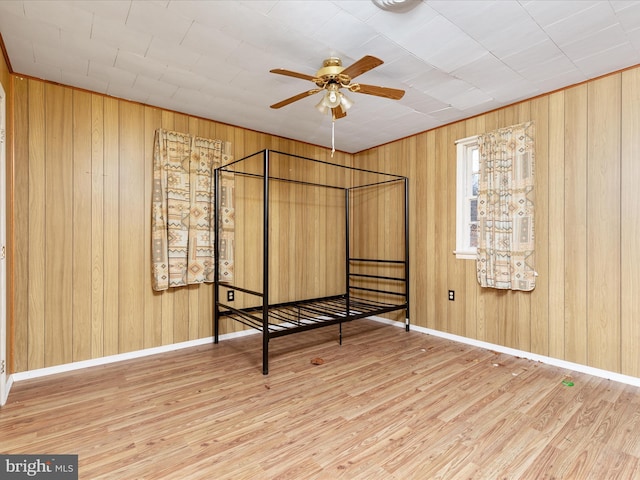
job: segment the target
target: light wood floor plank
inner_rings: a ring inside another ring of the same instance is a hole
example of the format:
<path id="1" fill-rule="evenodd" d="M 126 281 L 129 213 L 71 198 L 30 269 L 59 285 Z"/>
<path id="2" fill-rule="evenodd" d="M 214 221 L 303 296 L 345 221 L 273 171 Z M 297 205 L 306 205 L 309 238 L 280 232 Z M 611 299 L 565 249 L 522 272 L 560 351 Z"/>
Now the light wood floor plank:
<path id="1" fill-rule="evenodd" d="M 632 479 L 640 476 L 640 389 L 574 372 L 365 320 L 345 325 L 343 345 L 337 343 L 337 329 L 328 328 L 271 340 L 270 375 L 261 375 L 261 337 L 252 335 L 194 348 L 17 383 L 0 415 L 0 439 L 3 453 L 78 453 L 80 478 L 87 479 L 353 479 L 533 479 L 547 478 Z M 324 365 L 311 365 L 315 356 L 324 359 Z M 574 387 L 561 384 L 564 379 L 574 381 Z"/>

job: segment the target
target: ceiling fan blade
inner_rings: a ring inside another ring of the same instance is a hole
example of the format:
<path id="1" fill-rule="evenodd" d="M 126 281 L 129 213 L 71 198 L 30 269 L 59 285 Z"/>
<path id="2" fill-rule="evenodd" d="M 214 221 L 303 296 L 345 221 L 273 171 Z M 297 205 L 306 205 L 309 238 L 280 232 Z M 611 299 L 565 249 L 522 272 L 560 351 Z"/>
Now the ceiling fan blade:
<path id="1" fill-rule="evenodd" d="M 313 89 L 308 91 L 304 92 L 279 102 L 272 105 L 271 104 L 271 108 L 277 109 L 302 99 L 319 92 L 322 89 Z"/>
<path id="2" fill-rule="evenodd" d="M 305 74 L 296 72 L 281 68 L 277 68 L 279 69 L 273 69 L 269 72 L 274 73 L 301 79 L 306 80 L 314 81 L 315 77 Z"/>
<path id="3" fill-rule="evenodd" d="M 343 70 L 342 69 L 341 75 L 347 75 L 352 79 L 380 65 L 384 63 L 383 61 L 375 57 L 367 55 L 362 58 Z"/>
<path id="4" fill-rule="evenodd" d="M 332 112 L 333 118 L 337 120 L 338 119 L 345 117 L 347 114 L 345 110 L 343 110 L 341 106 L 336 107 L 332 108 Z"/>
<path id="5" fill-rule="evenodd" d="M 405 92 L 404 90 L 397 89 L 385 87 L 362 84 L 358 84 L 360 88 L 353 89 L 355 92 L 378 96 L 396 100 L 400 99 L 404 96 Z"/>

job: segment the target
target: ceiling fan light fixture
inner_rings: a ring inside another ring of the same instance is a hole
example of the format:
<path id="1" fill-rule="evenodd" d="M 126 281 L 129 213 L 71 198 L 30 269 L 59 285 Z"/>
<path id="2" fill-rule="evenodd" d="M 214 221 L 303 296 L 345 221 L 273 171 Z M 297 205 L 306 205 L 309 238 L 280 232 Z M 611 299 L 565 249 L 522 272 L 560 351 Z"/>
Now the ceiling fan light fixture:
<path id="1" fill-rule="evenodd" d="M 325 103 L 325 96 L 323 96 L 319 103 L 314 107 L 322 114 L 327 114 L 330 110 L 330 109 Z"/>
<path id="2" fill-rule="evenodd" d="M 345 111 L 349 109 L 353 105 L 354 101 L 350 99 L 345 95 L 341 93 L 340 94 L 340 104 Z"/>
<path id="3" fill-rule="evenodd" d="M 323 101 L 324 105 L 330 108 L 335 108 L 341 104 L 341 94 L 338 90 L 338 85 L 333 83 L 328 85 L 326 93 L 325 93 Z"/>
<path id="4" fill-rule="evenodd" d="M 299 73 L 281 68 L 271 70 L 269 72 L 312 81 L 317 87 L 298 94 L 270 106 L 277 109 L 307 97 L 322 92 L 321 99 L 315 107 L 318 111 L 324 114 L 332 113 L 333 120 L 344 118 L 354 102 L 343 94 L 341 89 L 396 100 L 400 99 L 405 94 L 404 90 L 372 85 L 365 85 L 357 83 L 351 83 L 352 79 L 384 63 L 383 61 L 370 55 L 366 55 L 349 66 L 344 68 L 340 59 L 336 57 L 330 57 L 323 62 L 323 66 L 315 76 Z M 398 0 L 379 0 L 393 2 Z"/>

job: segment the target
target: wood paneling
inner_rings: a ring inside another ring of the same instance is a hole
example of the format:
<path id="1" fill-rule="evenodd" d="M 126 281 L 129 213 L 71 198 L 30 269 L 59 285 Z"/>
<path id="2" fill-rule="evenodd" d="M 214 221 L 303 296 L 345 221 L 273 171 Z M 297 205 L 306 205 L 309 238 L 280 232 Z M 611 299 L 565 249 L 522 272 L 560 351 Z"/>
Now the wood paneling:
<path id="1" fill-rule="evenodd" d="M 564 156 L 565 183 L 564 200 L 565 236 L 560 240 L 564 249 L 565 332 L 565 348 L 564 359 L 581 364 L 587 364 L 587 340 L 588 336 L 587 321 L 587 219 L 587 116 L 588 110 L 587 85 L 581 85 L 565 91 Z"/>
<path id="2" fill-rule="evenodd" d="M 620 156 L 621 74 L 616 74 L 588 83 L 587 185 L 587 263 L 588 329 L 587 348 L 589 365 L 612 371 L 620 371 L 620 276 L 621 268 L 620 245 Z"/>
<path id="3" fill-rule="evenodd" d="M 535 197 L 536 219 L 541 220 L 535 223 L 535 257 L 537 277 L 535 290 L 530 295 L 518 295 L 518 297 L 530 300 L 530 311 L 520 313 L 521 317 L 531 316 L 531 324 L 523 323 L 523 330 L 529 333 L 530 346 L 526 349 L 522 343 L 519 348 L 543 355 L 549 355 L 549 280 L 550 276 L 549 267 L 549 216 L 549 185 L 550 181 L 549 168 L 549 97 L 545 96 L 531 101 L 531 108 L 530 117 L 535 123 L 536 130 L 535 183 Z M 527 119 L 521 117 L 521 120 L 527 121 Z"/>
<path id="4" fill-rule="evenodd" d="M 23 240 L 14 244 L 15 257 L 13 261 L 13 266 L 16 271 L 28 272 L 30 267 L 30 260 L 28 256 L 29 242 L 24 240 L 29 238 L 30 224 L 29 216 L 30 206 L 29 185 L 31 180 L 29 175 L 30 165 L 28 161 L 23 161 L 14 164 L 13 175 L 14 181 L 12 202 L 7 202 L 7 206 L 13 205 L 12 219 L 13 233 L 7 232 L 8 243 L 11 237 Z M 8 294 L 7 299 L 9 304 L 13 306 L 13 318 L 8 316 L 7 323 L 9 362 L 11 370 L 15 370 L 18 366 L 26 366 L 28 362 L 28 351 L 24 349 L 16 349 L 14 345 L 26 345 L 29 341 L 29 326 L 26 321 L 16 322 L 16 318 L 29 319 L 30 301 L 15 302 L 15 298 L 27 299 L 31 279 L 26 275 L 11 278 L 9 269 L 7 273 L 8 287 L 11 283 L 13 287 L 13 298 Z M 14 100 L 14 110 L 13 125 L 16 130 L 26 132 L 29 124 L 30 113 L 27 102 L 28 95 L 16 96 L 23 101 L 19 104 Z M 22 135 L 18 137 L 13 135 L 13 153 L 16 158 L 28 158 L 29 146 L 29 135 Z M 14 92 L 18 90 L 26 92 L 29 84 L 25 79 L 14 78 L 12 85 Z M 7 185 L 11 177 L 7 175 Z"/>
<path id="5" fill-rule="evenodd" d="M 104 195 L 102 199 L 103 207 L 103 233 L 104 251 L 103 256 L 104 314 L 102 319 L 103 327 L 103 355 L 113 355 L 121 352 L 119 345 L 119 293 L 121 287 L 119 281 L 119 200 L 119 131 L 118 127 L 120 102 L 111 98 L 104 98 L 104 154 L 103 167 L 104 171 L 103 182 Z M 127 288 L 124 284 L 121 288 Z"/>
<path id="6" fill-rule="evenodd" d="M 73 147 L 74 142 L 73 125 L 73 97 L 74 93 L 71 89 L 51 84 L 45 84 L 44 95 L 44 116 L 45 120 L 44 149 L 44 257 L 45 268 L 44 299 L 45 316 L 44 331 L 44 361 L 46 366 L 68 363 L 73 361 L 73 248 Z M 85 244 L 77 248 L 88 248 Z"/>
<path id="7" fill-rule="evenodd" d="M 451 245 L 456 245 L 456 206 L 457 202 L 455 189 L 446 189 L 447 213 L 448 218 L 446 240 L 443 244 L 442 260 L 446 260 L 446 290 L 453 289 L 460 300 L 468 297 L 466 290 L 465 269 L 468 262 L 458 261 L 452 253 Z M 447 184 L 456 184 L 457 180 L 456 160 L 457 156 L 456 140 L 467 137 L 465 122 L 458 122 L 447 129 L 448 136 L 446 162 L 447 169 L 446 180 Z M 457 335 L 466 336 L 467 322 L 465 315 L 466 302 L 449 301 L 444 291 L 441 299 L 446 299 L 448 323 L 448 330 Z"/>
<path id="8" fill-rule="evenodd" d="M 637 191 L 640 178 L 640 68 L 622 73 L 622 84 L 621 180 L 620 194 L 621 202 L 621 282 L 620 292 L 621 310 L 620 318 L 621 332 L 621 372 L 625 374 L 640 377 L 640 304 L 640 251 L 638 247 L 640 236 L 640 196 Z"/>
<path id="9" fill-rule="evenodd" d="M 79 361 L 92 358 L 92 302 L 92 216 L 93 212 L 92 195 L 92 96 L 86 92 L 75 92 L 73 104 L 73 147 L 72 212 L 73 216 L 72 227 L 73 240 L 72 263 L 72 303 L 73 361 Z"/>
<path id="10" fill-rule="evenodd" d="M 408 167 L 423 178 L 411 178 L 418 191 L 413 198 L 411 221 L 419 238 L 412 238 L 417 252 L 426 251 L 413 257 L 411 267 L 418 277 L 412 289 L 414 323 L 436 329 L 612 371 L 635 375 L 640 372 L 638 314 L 640 309 L 635 292 L 640 283 L 640 261 L 636 252 L 640 211 L 637 193 L 640 172 L 637 166 L 640 138 L 637 133 L 640 115 L 640 75 L 636 68 L 440 128 L 417 136 L 416 151 L 406 152 L 406 139 L 356 155 L 358 161 L 365 159 L 375 165 L 378 157 L 407 158 L 416 164 Z M 455 249 L 455 211 L 449 204 L 455 201 L 456 180 L 450 170 L 455 163 L 455 154 L 451 152 L 456 139 L 531 120 L 536 123 L 536 269 L 539 274 L 534 292 L 509 292 L 478 288 L 473 261 L 452 259 L 451 251 Z M 455 306 L 445 300 L 447 289 L 456 289 Z"/>
<path id="11" fill-rule="evenodd" d="M 144 295 L 144 342 L 145 348 L 163 344 L 162 339 L 162 294 L 153 291 L 153 295 Z M 155 126 L 162 123 L 162 114 L 160 109 L 150 107 L 146 107 L 144 113 L 145 117 L 144 122 L 144 158 L 153 158 L 153 152 L 155 133 Z M 151 212 L 153 177 L 153 162 L 146 161 L 144 165 L 144 185 L 145 189 L 144 198 L 144 212 Z M 151 215 L 146 215 L 144 226 L 144 245 L 151 245 Z M 146 273 L 143 277 L 145 291 L 152 291 L 152 276 Z M 144 255 L 144 272 L 151 272 L 151 256 Z"/>
<path id="12" fill-rule="evenodd" d="M 16 365 L 17 368 L 32 369 L 45 367 L 44 345 L 45 319 L 45 289 L 46 283 L 45 254 L 45 220 L 46 216 L 45 181 L 45 110 L 44 106 L 45 84 L 32 80 L 27 80 L 28 90 L 16 91 L 16 96 L 22 105 L 28 106 L 28 120 L 26 136 L 29 140 L 28 147 L 28 190 L 29 204 L 28 217 L 29 225 L 27 242 L 28 246 L 28 272 L 16 271 L 16 278 L 25 275 L 28 279 L 28 291 L 22 292 L 24 296 L 16 294 L 15 303 L 28 302 L 28 319 L 14 318 L 15 325 L 20 325 L 22 320 L 27 320 L 27 343 L 22 345 L 16 344 L 16 350 L 27 354 L 26 363 Z M 20 98 L 20 93 L 24 93 L 26 98 Z M 24 239 L 16 239 L 18 244 Z"/>
<path id="13" fill-rule="evenodd" d="M 16 228 L 13 237 L 20 253 L 15 263 L 14 286 L 13 371 L 24 371 L 195 339 L 212 335 L 213 285 L 191 286 L 159 292 L 152 291 L 150 250 L 153 137 L 159 127 L 230 141 L 236 158 L 268 147 L 326 160 L 328 150 L 176 113 L 31 79 L 14 78 L 13 101 L 17 108 L 14 120 L 17 134 L 13 143 L 18 167 L 13 174 Z M 274 252 L 276 262 L 286 266 L 288 275 L 274 278 L 282 295 L 302 295 L 304 291 L 318 292 L 336 288 L 335 262 L 336 250 L 327 231 L 345 227 L 331 203 L 327 209 L 321 189 L 296 186 L 301 202 L 282 209 L 273 220 L 281 225 L 283 234 Z M 238 191 L 251 199 L 239 209 L 238 236 L 261 236 L 261 207 L 258 200 L 262 185 L 250 180 L 238 183 Z M 238 246 L 237 277 L 254 288 L 261 289 L 261 276 L 255 267 L 262 259 L 262 242 Z M 353 156 L 337 152 L 333 161 L 348 164 Z M 232 322 L 224 324 L 222 333 L 243 328 Z M 287 245 L 294 238 L 295 254 L 289 261 Z M 321 168 L 309 178 L 323 179 Z M 333 255 L 328 262 L 323 261 L 330 249 Z M 290 203 L 285 191 L 279 194 Z"/>
<path id="14" fill-rule="evenodd" d="M 105 249 L 104 226 L 104 208 L 103 199 L 105 194 L 104 169 L 105 144 L 104 135 L 104 99 L 100 96 L 92 96 L 91 119 L 92 123 L 91 138 L 91 358 L 97 358 L 103 355 L 104 347 L 104 326 L 103 322 L 105 307 L 104 276 L 104 255 Z"/>
<path id="15" fill-rule="evenodd" d="M 549 215 L 547 220 L 548 236 L 548 262 L 547 266 L 549 277 L 547 285 L 549 310 L 548 317 L 549 326 L 548 331 L 548 341 L 549 349 L 547 354 L 556 358 L 565 358 L 565 289 L 557 287 L 564 284 L 565 276 L 565 252 L 564 247 L 565 229 L 564 186 L 565 182 L 564 139 L 565 132 L 564 125 L 565 119 L 564 92 L 558 92 L 549 96 L 548 128 L 549 132 L 548 163 L 548 195 Z"/>
<path id="16" fill-rule="evenodd" d="M 119 222 L 118 254 L 119 270 L 119 284 L 122 288 L 119 292 L 119 350 L 124 351 L 131 351 L 144 348 L 144 277 L 150 273 L 144 271 L 144 258 L 149 254 L 150 244 L 144 245 L 146 217 L 150 215 L 150 211 L 145 212 L 145 190 L 144 107 L 132 103 L 122 102 L 119 111 L 119 210 L 118 214 Z"/>
<path id="17" fill-rule="evenodd" d="M 22 371 L 211 335 L 212 286 L 201 286 L 156 293 L 150 289 L 150 213 L 151 145 L 154 129 L 161 127 L 232 141 L 235 159 L 268 148 L 410 176 L 412 323 L 423 326 L 636 376 L 640 375 L 637 287 L 640 283 L 640 261 L 636 252 L 640 207 L 637 199 L 640 108 L 640 73 L 632 69 L 353 155 L 337 152 L 331 160 L 327 149 L 38 81 L 13 78 L 16 169 L 13 173 L 15 207 L 13 241 L 22 255 L 15 260 L 13 307 L 13 370 Z M 537 196 L 536 235 L 538 286 L 532 293 L 498 291 L 478 288 L 473 261 L 455 259 L 455 139 L 530 120 L 536 121 L 536 192 Z M 340 230 L 336 207 L 322 210 L 323 192 L 291 185 L 272 192 L 280 202 L 297 193 L 306 199 L 271 220 L 284 246 L 293 238 L 298 258 L 273 250 L 273 260 L 285 273 L 271 286 L 278 295 L 341 287 L 343 280 L 336 257 L 326 256 L 331 234 L 312 235 L 310 230 Z M 397 254 L 382 238 L 393 228 L 396 200 L 384 197 L 364 206 L 388 223 L 381 236 L 373 226 L 364 225 L 365 236 L 357 239 L 355 247 L 366 253 Z M 237 235 L 261 237 L 260 187 L 255 180 L 238 180 L 237 193 L 251 198 L 238 208 Z M 261 245 L 237 243 L 236 273 L 239 279 L 260 290 L 262 274 L 254 267 L 262 258 Z M 307 257 L 300 251 L 301 245 L 321 254 L 298 268 Z M 447 301 L 447 289 L 456 289 L 456 301 Z M 223 332 L 240 329 L 236 324 L 224 323 Z M 322 180 L 326 174 L 320 170 L 312 173 Z"/>

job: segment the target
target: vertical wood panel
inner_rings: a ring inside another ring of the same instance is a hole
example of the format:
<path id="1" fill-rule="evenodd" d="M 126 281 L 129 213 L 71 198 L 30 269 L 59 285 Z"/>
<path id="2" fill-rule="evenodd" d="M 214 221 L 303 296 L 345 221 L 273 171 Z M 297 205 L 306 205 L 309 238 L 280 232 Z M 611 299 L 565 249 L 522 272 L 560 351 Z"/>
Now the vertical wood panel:
<path id="1" fill-rule="evenodd" d="M 29 317 L 30 311 L 29 278 L 30 258 L 29 251 L 30 243 L 29 239 L 30 213 L 29 183 L 31 182 L 29 152 L 30 136 L 24 133 L 29 131 L 29 123 L 31 112 L 29 108 L 29 83 L 27 79 L 14 78 L 13 85 L 13 98 L 14 108 L 13 129 L 20 135 L 12 135 L 13 145 L 13 158 L 20 160 L 13 162 L 13 229 L 15 258 L 13 262 L 15 273 L 13 280 L 13 325 L 8 317 L 7 338 L 10 339 L 13 331 L 13 342 L 9 341 L 7 343 L 11 372 L 29 370 L 28 348 L 21 348 L 29 343 Z M 7 148 L 7 161 L 10 161 L 10 148 Z M 8 184 L 11 177 L 7 176 Z"/>
<path id="2" fill-rule="evenodd" d="M 564 213 L 565 197 L 564 180 L 565 176 L 564 145 L 565 122 L 564 107 L 565 99 L 564 92 L 557 92 L 549 96 L 549 171 L 548 176 L 549 214 L 548 221 L 549 235 L 548 242 L 549 254 L 548 258 L 549 312 L 549 355 L 556 358 L 565 358 L 565 317 L 564 313 L 565 295 L 564 283 L 565 275 L 565 218 Z"/>
<path id="3" fill-rule="evenodd" d="M 564 284 L 565 292 L 565 359 L 576 363 L 587 364 L 587 246 L 586 242 L 587 226 L 587 85 L 582 85 L 565 91 L 565 201 L 564 205 L 565 215 L 565 231 L 566 237 L 564 254 L 566 275 Z"/>
<path id="4" fill-rule="evenodd" d="M 119 344 L 119 293 L 120 289 L 119 274 L 120 265 L 119 258 L 119 217 L 120 205 L 119 191 L 120 187 L 119 162 L 119 140 L 118 127 L 120 102 L 110 98 L 104 98 L 104 198 L 103 202 L 104 222 L 104 346 L 104 355 L 111 355 L 120 353 Z"/>
<path id="5" fill-rule="evenodd" d="M 72 159 L 73 189 L 72 206 L 73 212 L 72 227 L 73 239 L 72 264 L 73 274 L 72 281 L 73 361 L 79 361 L 92 358 L 91 350 L 92 344 L 92 223 L 92 160 L 91 156 L 92 148 L 92 137 L 91 94 L 76 90 L 73 94 L 73 155 Z"/>
<path id="6" fill-rule="evenodd" d="M 435 129 L 425 133 L 425 148 L 426 158 L 423 160 L 425 164 L 427 177 L 426 184 L 424 217 L 419 215 L 421 205 L 415 205 L 414 209 L 417 221 L 426 223 L 426 236 L 425 243 L 427 254 L 422 261 L 413 268 L 425 269 L 426 275 L 425 291 L 418 293 L 426 298 L 426 317 L 423 322 L 418 325 L 436 329 L 437 308 L 432 294 L 436 289 L 436 274 L 439 264 L 436 254 L 436 225 L 438 214 L 436 201 L 438 194 L 438 186 L 436 152 L 436 140 Z M 419 151 L 417 157 L 421 155 Z"/>
<path id="7" fill-rule="evenodd" d="M 29 295 L 28 340 L 28 369 L 44 368 L 45 364 L 45 301 L 46 276 L 45 271 L 45 215 L 46 211 L 45 184 L 45 101 L 44 84 L 33 80 L 29 80 L 29 179 L 29 267 L 28 271 Z"/>
<path id="8" fill-rule="evenodd" d="M 344 204 L 345 195 L 343 190 L 328 191 L 330 208 L 327 212 L 327 221 L 328 227 L 327 238 L 340 239 L 344 239 L 346 234 L 346 212 Z M 346 243 L 342 240 L 338 250 L 334 255 L 328 255 L 326 268 L 327 276 L 327 283 L 326 287 L 329 294 L 338 294 L 345 291 L 346 287 L 345 264 L 344 259 L 347 255 L 346 250 Z M 327 174 L 327 181 L 339 185 L 346 185 L 345 180 L 349 174 L 345 171 L 339 171 L 333 170 Z M 346 160 L 342 157 L 339 164 L 351 164 L 351 159 Z M 324 158 L 329 161 L 329 155 L 325 152 Z"/>
<path id="9" fill-rule="evenodd" d="M 288 227 L 284 238 L 292 240 L 290 246 L 291 250 L 285 254 L 292 256 L 289 266 L 289 273 L 288 277 L 291 282 L 288 287 L 286 300 L 290 301 L 300 297 L 303 288 L 302 281 L 302 269 L 297 266 L 302 264 L 303 256 L 303 252 L 300 250 L 301 240 L 303 233 L 299 227 L 302 223 L 304 217 L 303 206 L 301 202 L 295 201 L 290 204 L 287 212 L 289 219 L 284 223 Z M 301 198 L 303 187 L 295 183 L 291 187 L 292 198 Z M 293 179 L 302 173 L 296 167 L 296 162 L 292 161 Z M 301 146 L 296 145 L 292 152 L 296 154 L 302 154 L 299 150 Z M 277 245 L 270 244 L 272 251 L 278 252 Z M 283 240 L 280 245 L 287 243 Z M 270 272 L 274 271 L 271 267 Z M 269 265 L 274 267 L 277 265 Z"/>
<path id="10" fill-rule="evenodd" d="M 105 260 L 104 253 L 104 197 L 105 193 L 104 182 L 104 105 L 102 96 L 93 95 L 91 109 L 91 176 L 92 180 L 91 203 L 91 358 L 98 358 L 104 355 L 104 324 L 105 320 L 104 309 L 104 264 Z"/>
<path id="11" fill-rule="evenodd" d="M 620 227 L 620 127 L 621 97 L 620 82 L 621 76 L 617 74 L 588 83 L 589 112 L 588 117 L 588 191 L 587 200 L 588 224 L 587 228 L 588 268 L 588 365 L 613 371 L 620 371 Z"/>
<path id="12" fill-rule="evenodd" d="M 286 294 L 290 292 L 289 286 L 290 276 L 289 270 L 291 254 L 296 253 L 293 248 L 281 255 L 277 246 L 282 245 L 285 237 L 284 233 L 293 222 L 283 221 L 281 224 L 282 216 L 277 214 L 284 210 L 289 210 L 287 203 L 292 196 L 291 191 L 292 185 L 287 183 L 271 182 L 269 190 L 269 197 L 272 208 L 270 208 L 269 223 L 270 230 L 272 234 L 270 238 L 276 248 L 271 248 L 269 259 L 270 265 L 287 274 L 273 276 L 270 285 L 270 295 L 274 298 L 285 300 L 289 300 Z M 289 168 L 288 159 L 281 157 L 275 158 L 275 155 L 270 165 L 270 174 L 275 177 L 281 177 Z M 261 218 L 256 211 L 255 221 Z M 244 222 L 250 219 L 243 216 Z M 239 202 L 242 202 L 241 197 L 237 197 Z"/>
<path id="13" fill-rule="evenodd" d="M 415 147 L 410 153 L 410 165 L 412 169 L 409 175 L 410 190 L 411 194 L 410 201 L 410 223 L 412 227 L 410 248 L 411 298 L 411 324 L 427 327 L 428 309 L 429 301 L 427 295 L 429 282 L 428 267 L 430 262 L 428 246 L 428 228 L 429 208 L 428 195 L 429 187 L 428 183 L 429 175 L 426 161 L 420 162 L 416 160 L 427 153 L 427 135 L 422 134 L 415 137 Z M 425 268 L 411 268 L 420 264 Z"/>
<path id="14" fill-rule="evenodd" d="M 640 251 L 638 247 L 640 236 L 640 196 L 637 191 L 640 178 L 640 69 L 634 69 L 622 73 L 622 116 L 621 187 L 620 191 L 621 203 L 621 285 L 620 293 L 621 303 L 621 373 L 640 377 L 640 304 Z"/>
<path id="15" fill-rule="evenodd" d="M 315 225 L 317 229 L 316 233 L 318 245 L 324 248 L 322 256 L 317 256 L 316 261 L 316 271 L 315 286 L 318 291 L 325 295 L 331 293 L 327 284 L 328 274 L 328 266 L 331 258 L 338 255 L 338 250 L 334 253 L 328 243 L 330 239 L 343 238 L 337 237 L 333 231 L 330 232 L 330 218 L 329 214 L 332 205 L 331 198 L 331 193 L 327 188 L 318 189 L 316 200 L 321 207 L 318 212 Z M 318 170 L 317 181 L 321 184 L 327 184 L 329 172 L 324 168 Z M 315 149 L 310 154 L 314 155 L 323 160 L 322 154 Z"/>
<path id="16" fill-rule="evenodd" d="M 45 142 L 45 213 L 45 273 L 46 277 L 45 294 L 45 307 L 46 315 L 45 330 L 45 366 L 49 366 L 67 363 L 72 361 L 73 338 L 72 334 L 73 256 L 73 178 L 72 147 L 73 143 L 72 124 L 73 113 L 72 106 L 72 89 L 46 84 L 45 89 L 45 119 L 46 123 Z"/>
<path id="17" fill-rule="evenodd" d="M 435 317 L 434 325 L 436 329 L 449 332 L 449 320 L 447 316 L 448 307 L 446 293 L 448 289 L 446 268 L 450 247 L 447 243 L 448 206 L 446 191 L 438 186 L 447 185 L 447 157 L 449 139 L 446 129 L 437 129 L 435 136 L 435 156 L 434 160 L 435 166 L 435 180 L 434 184 L 435 190 L 435 196 L 434 200 L 436 212 L 434 238 L 434 259 L 437 263 L 435 274 L 434 291 L 432 295 L 435 306 Z"/>
<path id="18" fill-rule="evenodd" d="M 538 274 L 534 291 L 524 295 L 530 302 L 530 324 L 528 329 L 530 340 L 530 351 L 547 356 L 549 352 L 549 238 L 550 233 L 549 216 L 549 189 L 550 179 L 549 156 L 549 97 L 545 96 L 531 101 L 531 113 L 530 117 L 535 123 L 535 233 L 535 269 Z M 519 347 L 526 350 L 524 343 Z M 526 117 L 519 120 L 526 121 Z"/>
<path id="19" fill-rule="evenodd" d="M 144 344 L 145 348 L 162 345 L 162 294 L 154 291 L 152 287 L 151 248 L 151 224 L 153 173 L 153 162 L 154 138 L 156 129 L 160 127 L 162 119 L 161 111 L 157 108 L 145 107 L 144 112 L 144 214 L 143 222 L 144 226 L 144 237 L 143 246 L 146 250 L 144 257 Z"/>
<path id="20" fill-rule="evenodd" d="M 446 260 L 447 268 L 447 281 L 446 290 L 437 291 L 436 295 L 447 298 L 447 303 L 449 323 L 449 332 L 459 335 L 466 335 L 465 303 L 468 297 L 465 278 L 465 261 L 458 260 L 452 252 L 456 249 L 456 211 L 457 207 L 456 188 L 447 188 L 447 230 L 446 247 L 443 253 L 443 260 Z M 455 145 L 456 140 L 466 138 L 466 127 L 464 122 L 459 122 L 447 128 L 449 138 L 447 156 L 442 160 L 446 161 L 447 169 L 446 185 L 457 185 L 457 149 Z M 449 288 L 455 291 L 455 301 L 449 301 L 447 296 Z"/>
<path id="21" fill-rule="evenodd" d="M 122 352 L 137 350 L 144 347 L 144 258 L 149 250 L 144 244 L 144 179 L 144 108 L 138 105 L 129 103 L 122 103 L 120 107 L 119 132 L 119 195 L 120 199 L 119 222 L 119 274 L 120 284 L 127 287 L 119 290 L 119 345 Z"/>

